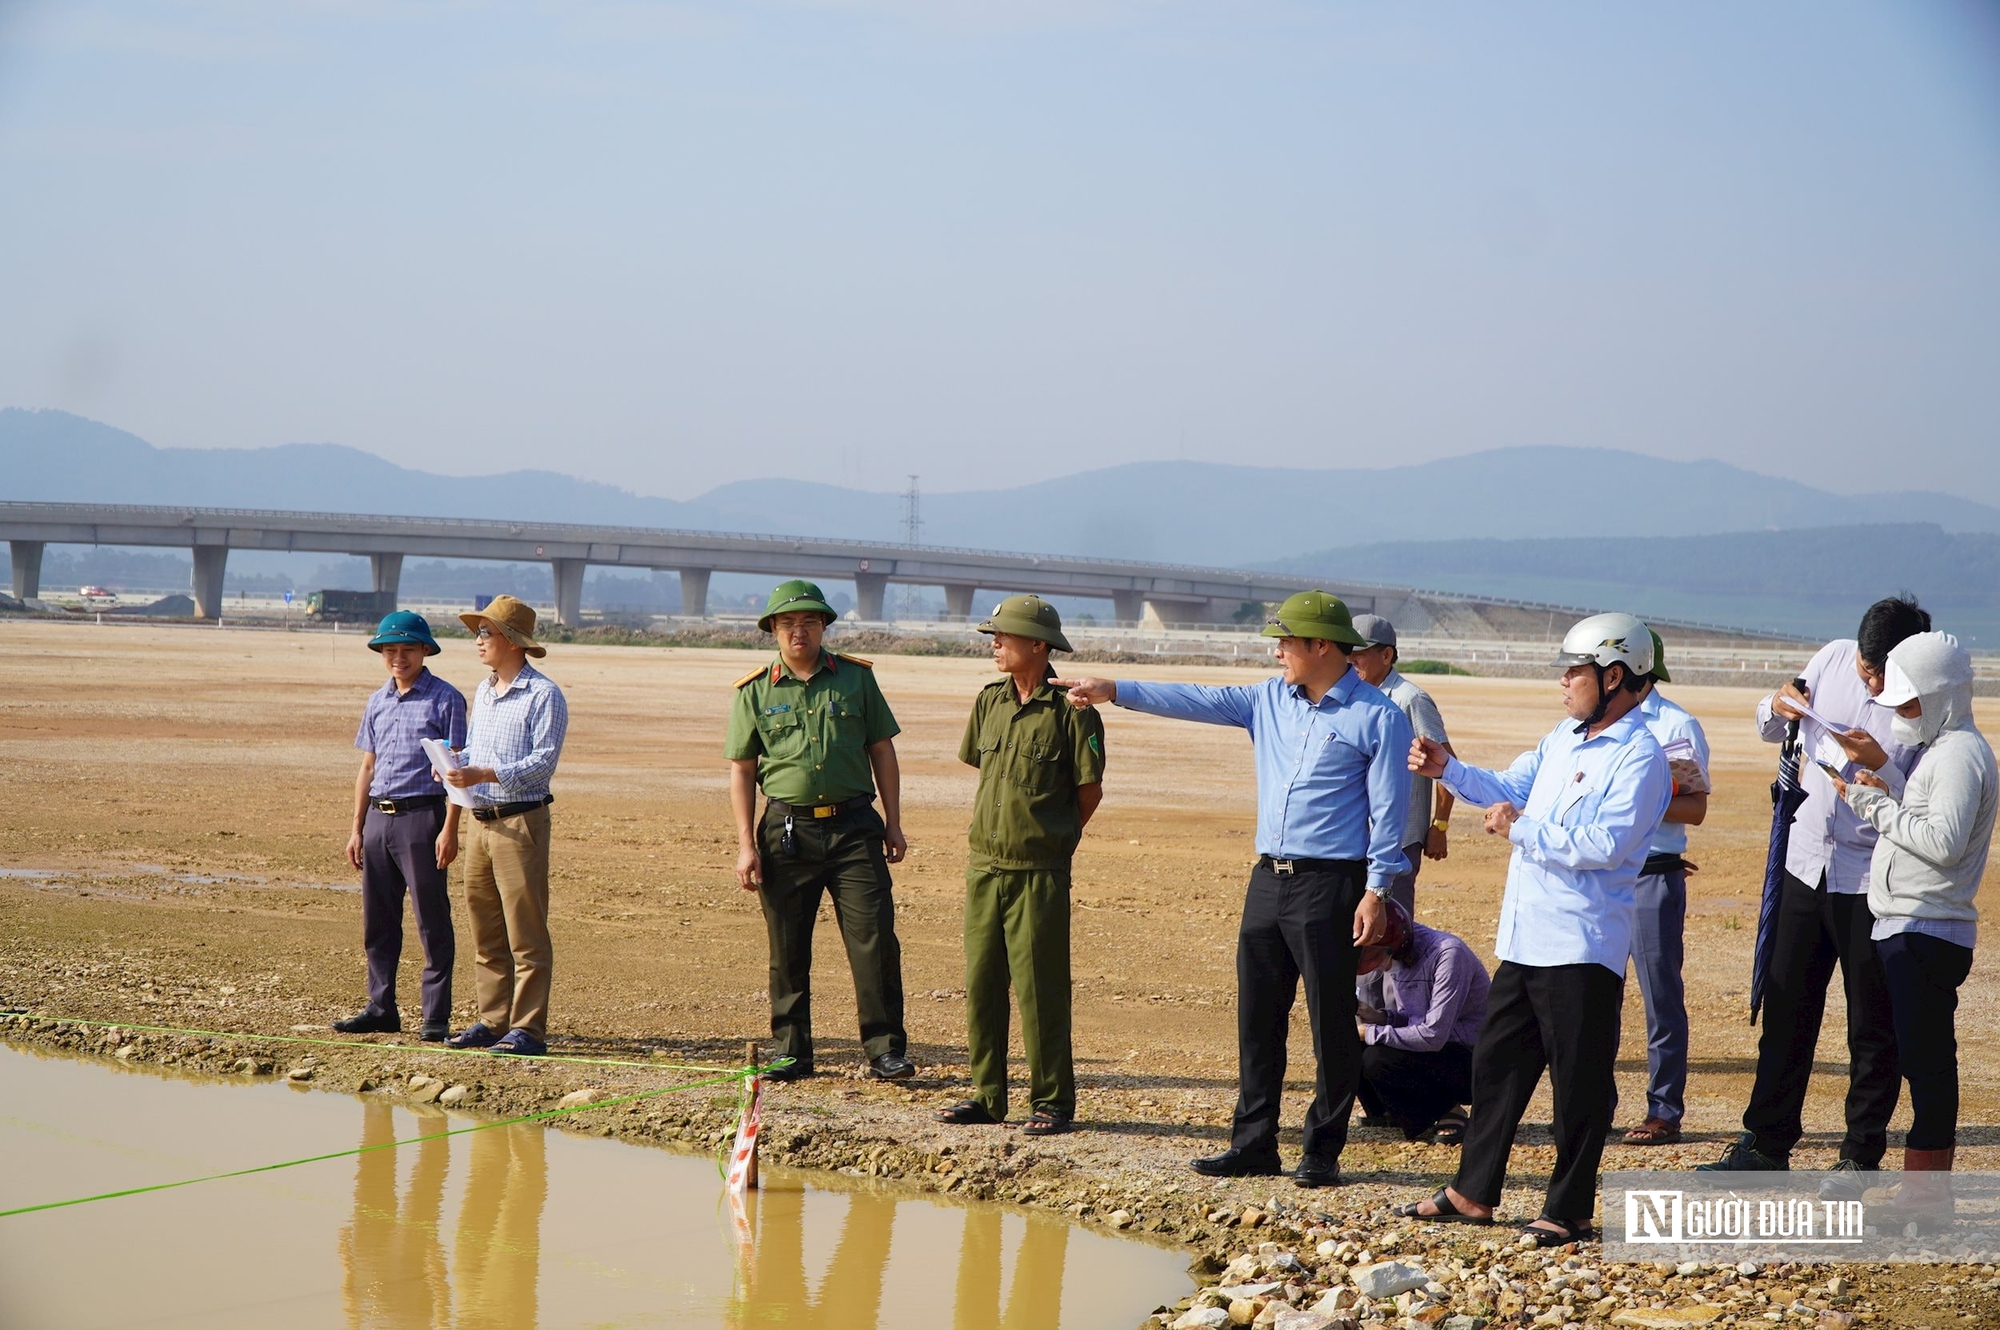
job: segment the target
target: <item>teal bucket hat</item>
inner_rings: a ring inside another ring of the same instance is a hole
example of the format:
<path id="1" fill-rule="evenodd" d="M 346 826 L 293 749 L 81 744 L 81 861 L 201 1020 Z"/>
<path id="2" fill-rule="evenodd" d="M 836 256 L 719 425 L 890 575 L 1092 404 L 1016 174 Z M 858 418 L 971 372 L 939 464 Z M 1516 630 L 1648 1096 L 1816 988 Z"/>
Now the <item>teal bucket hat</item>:
<path id="1" fill-rule="evenodd" d="M 375 635 L 368 641 L 368 647 L 379 652 L 388 645 L 414 645 L 424 647 L 427 655 L 438 655 L 442 649 L 435 640 L 430 626 L 423 616 L 411 611 L 395 611 L 384 617 L 379 623 Z"/>

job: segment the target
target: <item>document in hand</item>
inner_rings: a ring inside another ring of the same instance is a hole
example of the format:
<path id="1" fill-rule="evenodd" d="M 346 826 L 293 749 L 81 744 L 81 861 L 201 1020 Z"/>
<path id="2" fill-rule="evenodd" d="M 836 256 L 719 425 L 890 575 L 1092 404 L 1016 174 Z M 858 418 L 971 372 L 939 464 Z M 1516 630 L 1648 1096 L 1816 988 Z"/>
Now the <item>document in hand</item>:
<path id="1" fill-rule="evenodd" d="M 460 807 L 472 808 L 475 804 L 468 790 L 456 787 L 442 781 L 444 773 L 466 765 L 463 755 L 454 753 L 444 740 L 427 738 L 420 741 L 421 745 L 439 778 L 449 802 Z"/>
<path id="2" fill-rule="evenodd" d="M 1707 774 L 1701 766 L 1693 742 L 1684 738 L 1677 738 L 1665 745 L 1663 750 L 1668 758 L 1676 794 L 1708 794 L 1712 788 Z"/>

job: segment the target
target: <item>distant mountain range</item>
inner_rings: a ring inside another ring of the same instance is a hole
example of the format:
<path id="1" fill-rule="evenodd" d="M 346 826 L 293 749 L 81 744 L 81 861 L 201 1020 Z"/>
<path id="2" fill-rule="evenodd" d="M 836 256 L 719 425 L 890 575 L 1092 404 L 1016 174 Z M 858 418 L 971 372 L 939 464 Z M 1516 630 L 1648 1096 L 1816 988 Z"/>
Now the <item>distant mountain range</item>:
<path id="1" fill-rule="evenodd" d="M 1135 463 L 1017 486 L 923 495 L 921 543 L 1230 566 L 1261 564 L 1315 550 L 1418 540 L 1671 536 L 1864 524 L 1927 522 L 1950 532 L 2000 532 L 2000 509 L 1950 495 L 1913 492 L 1844 496 L 1717 462 L 1673 462 L 1607 450 L 1520 446 L 1407 467 L 1325 470 L 1172 462 Z M 777 533 L 890 541 L 901 539 L 901 495 L 776 478 L 734 482 L 687 501 L 651 497 L 542 470 L 459 478 L 409 469 L 343 445 L 301 444 L 242 450 L 159 449 L 124 431 L 63 412 L 0 409 L 0 497 L 550 520 Z"/>
<path id="2" fill-rule="evenodd" d="M 1928 491 L 1844 496 L 1719 462 L 1673 462 L 1609 450 L 1517 446 L 1417 466 L 1335 470 L 1170 462 L 1136 463 L 992 490 L 923 495 L 921 543 L 1282 570 L 1582 606 L 1621 605 L 1679 618 L 1808 632 L 1846 632 L 1868 599 L 1910 586 L 1990 644 L 2000 645 L 2000 508 Z M 236 450 L 160 449 L 123 430 L 63 412 L 0 409 L 0 498 L 534 519 L 900 541 L 902 496 L 782 478 L 739 481 L 680 502 L 540 470 L 458 478 L 402 467 L 348 446 L 309 443 Z"/>

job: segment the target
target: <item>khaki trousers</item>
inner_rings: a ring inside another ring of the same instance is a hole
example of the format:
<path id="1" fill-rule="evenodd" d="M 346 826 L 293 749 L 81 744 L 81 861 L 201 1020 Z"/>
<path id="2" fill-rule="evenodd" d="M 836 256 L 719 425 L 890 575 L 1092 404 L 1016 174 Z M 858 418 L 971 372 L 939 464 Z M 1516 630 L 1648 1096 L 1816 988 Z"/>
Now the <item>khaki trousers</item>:
<path id="1" fill-rule="evenodd" d="M 548 928 L 550 815 L 545 807 L 486 823 L 467 817 L 464 822 L 463 871 L 475 953 L 475 991 L 480 1021 L 499 1033 L 519 1028 L 544 1041 L 553 965 L 552 944 Z"/>

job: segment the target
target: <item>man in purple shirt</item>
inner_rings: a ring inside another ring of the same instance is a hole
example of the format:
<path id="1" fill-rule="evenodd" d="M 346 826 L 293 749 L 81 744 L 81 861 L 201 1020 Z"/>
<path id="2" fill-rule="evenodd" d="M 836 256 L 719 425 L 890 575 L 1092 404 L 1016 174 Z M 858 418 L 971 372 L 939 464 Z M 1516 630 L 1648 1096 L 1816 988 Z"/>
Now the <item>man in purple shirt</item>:
<path id="1" fill-rule="evenodd" d="M 1385 1120 L 1413 1141 L 1436 1127 L 1441 1145 L 1462 1141 L 1465 1122 L 1460 1106 L 1470 1101 L 1472 1052 L 1485 1019 L 1490 978 L 1478 957 L 1460 937 L 1410 921 L 1397 903 L 1391 907 L 1390 937 L 1384 945 L 1362 949 L 1357 994 L 1357 1029 L 1363 1044 L 1361 1082 L 1356 1095 L 1372 1123 Z"/>
<path id="2" fill-rule="evenodd" d="M 429 672 L 424 659 L 441 651 L 425 618 L 400 610 L 384 618 L 368 645 L 380 654 L 390 679 L 369 698 L 354 745 L 364 752 L 355 787 L 352 831 L 345 851 L 350 864 L 362 872 L 364 943 L 368 966 L 368 1004 L 359 1014 L 332 1023 L 335 1030 L 348 1033 L 401 1032 L 396 982 L 403 942 L 403 898 L 409 894 L 426 958 L 421 987 L 422 1039 L 439 1042 L 448 1036 L 455 940 L 446 888 L 446 870 L 458 853 L 459 810 L 441 792 L 420 741 L 439 738 L 455 749 L 465 746 L 467 705 L 461 693 Z"/>

